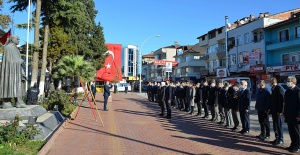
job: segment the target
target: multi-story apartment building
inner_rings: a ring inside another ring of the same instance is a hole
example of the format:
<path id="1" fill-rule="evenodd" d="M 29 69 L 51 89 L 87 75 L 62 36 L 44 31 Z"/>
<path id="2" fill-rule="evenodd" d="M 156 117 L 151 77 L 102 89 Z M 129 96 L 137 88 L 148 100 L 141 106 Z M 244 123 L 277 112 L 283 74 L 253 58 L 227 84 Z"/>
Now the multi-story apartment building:
<path id="1" fill-rule="evenodd" d="M 197 38 L 199 41 L 199 46 L 205 49 L 206 49 L 206 55 L 200 58 L 200 60 L 204 60 L 206 63 L 206 69 L 201 70 L 200 74 L 203 76 L 210 77 L 215 77 L 217 69 L 224 68 L 226 67 L 225 58 L 226 60 L 225 43 L 225 26 L 211 30 L 206 34 L 205 34 Z"/>
<path id="2" fill-rule="evenodd" d="M 166 71 L 165 64 L 157 65 L 158 64 L 154 62 L 160 60 L 165 62 L 166 61 L 171 61 L 176 62 L 173 60 L 175 60 L 174 56 L 176 55 L 176 50 L 175 46 L 172 45 L 172 46 L 163 47 L 155 51 L 154 52 L 154 59 L 155 59 L 153 63 L 151 63 L 150 67 L 147 69 L 149 69 L 149 73 L 150 75 L 148 79 L 150 81 L 158 81 L 165 80 L 167 79 L 172 80 L 172 76 L 174 72 L 174 68 L 173 66 L 172 72 L 168 73 Z"/>
<path id="3" fill-rule="evenodd" d="M 266 60 L 265 62 L 266 57 L 264 35 L 264 28 L 268 26 L 290 18 L 290 12 L 295 10 L 289 11 L 271 15 L 272 14 L 266 13 L 260 13 L 259 17 L 255 18 L 253 14 L 248 17 L 246 17 L 235 22 L 238 25 L 233 29 L 228 31 L 228 40 L 229 62 L 229 70 L 232 76 L 245 76 L 250 77 L 252 84 L 253 89 L 255 90 L 257 80 L 266 79 Z"/>
<path id="4" fill-rule="evenodd" d="M 123 78 L 125 78 L 130 81 L 133 80 L 139 80 L 139 76 L 138 61 L 138 46 L 134 45 L 128 45 L 124 47 L 123 46 L 122 59 L 122 72 Z"/>
<path id="5" fill-rule="evenodd" d="M 268 76 L 276 77 L 280 83 L 286 81 L 287 76 L 291 75 L 295 75 L 299 81 L 300 79 L 300 12 L 295 11 L 291 13 L 290 19 L 283 21 L 273 25 L 269 26 L 264 29 L 265 36 L 266 50 L 266 60 L 267 70 Z"/>
<path id="6" fill-rule="evenodd" d="M 177 48 L 178 51 L 176 55 L 174 56 L 176 61 L 178 62 L 178 66 L 175 67 L 174 78 L 175 76 L 175 81 L 189 80 L 194 81 L 200 81 L 201 79 L 200 72 L 204 70 L 205 70 L 206 65 L 206 61 L 200 59 L 204 56 L 205 56 L 205 52 L 206 50 L 202 47 L 199 46 L 199 44 L 196 44 L 192 46 L 181 46 Z"/>
<path id="7" fill-rule="evenodd" d="M 141 79 L 148 81 L 150 75 L 149 68 L 151 68 L 152 63 L 153 65 L 154 59 L 154 52 L 152 52 L 148 54 L 142 56 L 142 76 L 143 78 Z"/>

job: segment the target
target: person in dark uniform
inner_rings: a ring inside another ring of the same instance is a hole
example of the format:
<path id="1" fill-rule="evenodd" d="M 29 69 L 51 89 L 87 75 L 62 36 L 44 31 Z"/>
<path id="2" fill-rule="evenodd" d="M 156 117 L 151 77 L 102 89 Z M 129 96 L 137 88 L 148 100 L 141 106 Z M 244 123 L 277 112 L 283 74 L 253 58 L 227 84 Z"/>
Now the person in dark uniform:
<path id="1" fill-rule="evenodd" d="M 203 118 L 208 118 L 208 114 L 209 110 L 207 103 L 208 102 L 209 90 L 208 82 L 206 81 L 204 81 L 202 88 L 201 86 L 202 92 L 202 105 L 204 109 L 204 114 Z"/>
<path id="2" fill-rule="evenodd" d="M 217 89 L 215 80 L 213 80 L 212 79 L 211 84 L 209 89 L 208 102 L 207 104 L 209 105 L 212 117 L 210 121 L 216 121 L 218 118 L 216 110 L 217 106 L 216 104 L 217 94 Z"/>
<path id="3" fill-rule="evenodd" d="M 270 103 L 270 113 L 272 116 L 273 124 L 273 128 L 275 135 L 276 138 L 273 142 L 272 140 L 272 144 L 277 145 L 275 146 L 281 145 L 284 143 L 283 139 L 283 126 L 282 128 L 283 122 L 283 116 L 284 99 L 283 101 L 284 95 L 284 90 L 281 86 L 277 85 L 277 79 L 275 78 L 271 78 L 272 90 L 271 98 Z"/>
<path id="4" fill-rule="evenodd" d="M 244 134 L 248 134 L 250 129 L 250 123 L 249 112 L 250 108 L 251 96 L 250 90 L 247 89 L 247 81 L 243 81 L 245 80 L 241 81 L 241 88 L 239 98 L 239 109 L 242 126 L 242 130 L 238 133 Z"/>
<path id="5" fill-rule="evenodd" d="M 158 90 L 157 82 L 155 82 L 154 85 L 154 92 L 153 97 L 154 95 L 153 99 L 154 97 L 154 102 L 157 102 L 157 88 Z"/>
<path id="6" fill-rule="evenodd" d="M 185 110 L 185 94 L 186 96 L 185 91 L 185 84 L 183 81 L 180 85 L 180 100 L 181 106 L 180 110 L 183 111 Z"/>
<path id="7" fill-rule="evenodd" d="M 154 96 L 155 98 L 155 88 L 156 90 L 155 86 L 156 88 L 155 84 L 152 84 L 151 91 L 151 102 L 154 102 L 155 100 Z"/>
<path id="8" fill-rule="evenodd" d="M 91 83 L 91 90 L 94 97 L 96 100 L 96 96 L 95 96 L 97 91 L 96 90 L 96 85 L 94 81 L 92 82 Z"/>
<path id="9" fill-rule="evenodd" d="M 217 91 L 218 95 L 218 109 L 220 118 L 220 122 L 217 123 L 223 125 L 225 121 L 224 106 L 224 102 L 225 92 L 223 82 L 219 82 L 218 85 Z"/>
<path id="10" fill-rule="evenodd" d="M 294 76 L 289 76 L 287 79 L 287 86 L 290 88 L 286 90 L 284 97 L 285 104 L 284 107 L 284 112 L 283 112 L 285 119 L 285 121 L 287 124 L 291 142 L 290 146 L 285 149 L 289 150 L 291 152 L 295 153 L 299 153 L 300 151 L 300 91 L 299 87 L 296 86 L 297 80 Z"/>
<path id="11" fill-rule="evenodd" d="M 237 83 L 236 84 L 229 88 L 228 91 L 228 92 L 230 96 L 229 104 L 231 109 L 233 122 L 234 124 L 234 128 L 233 126 L 232 131 L 235 131 L 239 129 L 238 127 L 240 123 L 238 116 L 239 116 L 239 89 L 240 85 L 241 84 Z"/>
<path id="12" fill-rule="evenodd" d="M 190 95 L 190 89 L 189 82 L 186 82 L 184 89 L 185 87 L 185 107 L 184 111 L 189 112 L 191 108 L 190 105 L 190 98 L 189 93 Z"/>
<path id="13" fill-rule="evenodd" d="M 270 125 L 269 118 L 270 102 L 270 92 L 265 88 L 266 86 L 266 84 L 264 80 L 260 80 L 258 83 L 258 92 L 257 94 L 255 108 L 258 112 L 258 119 L 260 124 L 261 130 L 261 131 L 260 135 L 256 136 L 256 138 L 259 138 L 263 140 L 266 140 L 270 138 Z"/>
<path id="14" fill-rule="evenodd" d="M 181 105 L 180 107 L 180 82 L 177 82 L 175 86 L 175 95 L 176 105 L 176 109 L 180 109 Z"/>
<path id="15" fill-rule="evenodd" d="M 125 85 L 125 92 L 127 95 L 128 89 L 128 83 L 123 84 Z"/>
<path id="16" fill-rule="evenodd" d="M 231 85 L 227 82 L 224 82 L 224 88 L 223 86 L 224 91 L 223 106 L 224 109 L 225 123 L 226 121 L 225 125 L 226 123 L 225 127 L 230 128 L 233 124 L 232 115 L 230 107 L 230 91 L 233 91 L 229 89 L 229 88 L 233 89 L 229 86 Z"/>
<path id="17" fill-rule="evenodd" d="M 108 111 L 107 106 L 108 99 L 110 95 L 110 90 L 109 81 L 106 81 L 104 87 L 104 91 L 103 95 L 104 97 L 104 111 Z"/>
<path id="18" fill-rule="evenodd" d="M 50 81 L 48 77 L 47 77 L 45 81 L 44 87 L 45 97 L 46 98 L 48 98 L 49 94 L 51 94 L 50 91 Z"/>
<path id="19" fill-rule="evenodd" d="M 165 90 L 165 94 L 164 98 L 167 110 L 167 114 L 166 118 L 169 119 L 171 119 L 171 111 L 172 107 L 171 109 L 172 95 L 172 88 L 170 84 L 170 81 L 166 81 L 167 86 L 166 86 Z"/>
<path id="20" fill-rule="evenodd" d="M 164 101 L 165 89 L 165 85 L 163 81 L 162 83 L 158 83 L 157 97 L 159 105 L 161 109 L 161 111 L 160 116 L 164 116 L 165 112 L 165 105 Z"/>
<path id="21" fill-rule="evenodd" d="M 147 92 L 148 100 L 151 101 L 151 93 L 152 85 L 150 81 L 147 88 Z"/>
<path id="22" fill-rule="evenodd" d="M 115 82 L 114 87 L 114 93 L 117 93 L 117 84 Z"/>
<path id="23" fill-rule="evenodd" d="M 27 105 L 35 105 L 37 104 L 38 96 L 40 92 L 38 88 L 36 81 L 33 86 L 27 90 Z"/>
<path id="24" fill-rule="evenodd" d="M 197 109 L 198 109 L 196 117 L 197 116 L 201 116 L 202 112 L 202 89 L 200 87 L 200 83 L 197 83 L 196 85 L 195 92 L 196 90 L 195 98 L 195 102 L 197 105 Z"/>

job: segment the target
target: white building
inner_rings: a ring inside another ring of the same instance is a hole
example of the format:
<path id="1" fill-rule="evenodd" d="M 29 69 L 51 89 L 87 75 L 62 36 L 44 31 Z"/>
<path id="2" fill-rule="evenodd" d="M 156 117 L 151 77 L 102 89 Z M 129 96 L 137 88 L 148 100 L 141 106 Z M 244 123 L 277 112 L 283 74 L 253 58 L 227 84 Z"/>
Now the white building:
<path id="1" fill-rule="evenodd" d="M 134 45 L 128 45 L 124 47 L 123 46 L 122 59 L 122 73 L 123 77 L 128 79 L 129 80 L 137 80 L 139 79 L 138 66 L 137 64 L 138 60 L 138 46 Z"/>
<path id="2" fill-rule="evenodd" d="M 199 46 L 199 44 L 196 44 L 192 46 L 181 46 L 177 48 L 178 50 L 177 55 L 174 56 L 176 61 L 178 62 L 178 66 L 175 67 L 175 74 L 174 72 L 175 81 L 189 80 L 194 81 L 200 81 L 200 72 L 204 70 L 206 70 L 206 61 L 201 59 L 205 54 L 205 49 Z"/>

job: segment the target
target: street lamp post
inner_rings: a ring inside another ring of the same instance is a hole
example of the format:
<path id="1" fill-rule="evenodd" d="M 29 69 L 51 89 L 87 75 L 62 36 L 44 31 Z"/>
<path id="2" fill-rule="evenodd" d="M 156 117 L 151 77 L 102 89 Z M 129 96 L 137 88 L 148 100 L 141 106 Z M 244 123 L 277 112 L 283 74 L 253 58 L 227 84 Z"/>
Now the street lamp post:
<path id="1" fill-rule="evenodd" d="M 159 33 L 158 35 L 148 37 L 145 41 L 144 39 L 144 42 L 143 42 L 139 51 L 140 55 L 139 53 L 139 62 L 140 60 L 139 68 L 140 72 L 139 77 L 139 92 L 140 94 L 142 92 L 141 88 L 142 90 L 141 81 L 142 67 L 142 48 L 145 43 L 150 39 L 156 37 L 160 37 Z"/>
<path id="2" fill-rule="evenodd" d="M 229 73 L 230 74 L 229 70 L 229 66 L 228 51 L 228 34 L 227 30 L 228 22 L 228 16 L 225 16 L 225 47 L 226 57 L 225 62 L 226 60 L 226 70 L 228 74 L 228 76 L 230 76 Z"/>

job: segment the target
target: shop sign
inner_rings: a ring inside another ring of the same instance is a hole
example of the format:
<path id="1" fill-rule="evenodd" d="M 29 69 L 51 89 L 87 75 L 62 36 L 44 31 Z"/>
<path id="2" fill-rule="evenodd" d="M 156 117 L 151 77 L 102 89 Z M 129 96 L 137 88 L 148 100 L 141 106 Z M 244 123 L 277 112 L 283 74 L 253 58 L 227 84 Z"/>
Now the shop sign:
<path id="1" fill-rule="evenodd" d="M 279 66 L 267 67 L 267 72 L 275 72 L 290 71 L 298 71 L 300 70 L 300 66 L 296 64 L 297 65 L 291 65 Z"/>
<path id="2" fill-rule="evenodd" d="M 155 65 L 160 65 L 165 66 L 167 62 L 172 62 L 172 66 L 177 66 L 178 64 L 178 62 L 176 61 L 160 60 L 154 60 L 153 63 Z"/>
<path id="3" fill-rule="evenodd" d="M 265 69 L 264 65 L 256 65 L 254 66 L 250 66 L 250 73 L 261 73 L 265 71 Z"/>

